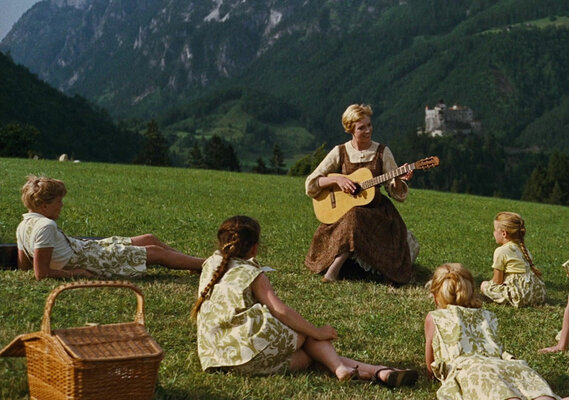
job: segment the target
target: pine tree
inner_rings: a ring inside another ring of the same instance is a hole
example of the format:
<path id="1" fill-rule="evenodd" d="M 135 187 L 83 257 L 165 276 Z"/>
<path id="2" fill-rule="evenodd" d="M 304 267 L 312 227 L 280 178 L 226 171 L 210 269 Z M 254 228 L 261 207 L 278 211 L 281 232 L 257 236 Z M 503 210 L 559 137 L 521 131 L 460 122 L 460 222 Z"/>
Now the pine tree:
<path id="1" fill-rule="evenodd" d="M 278 144 L 273 145 L 273 153 L 272 157 L 270 161 L 272 173 L 273 172 L 277 174 L 281 174 L 285 172 L 283 167 L 285 166 L 283 153 L 282 152 Z"/>
<path id="2" fill-rule="evenodd" d="M 547 171 L 541 166 L 537 166 L 533 171 L 530 177 L 526 183 L 523 192 L 522 196 L 522 200 L 528 201 L 539 202 L 543 202 L 549 198 L 549 194 L 547 178 Z"/>
<path id="3" fill-rule="evenodd" d="M 206 165 L 204 157 L 202 153 L 197 142 L 194 142 L 194 144 L 190 152 L 189 160 L 188 164 L 190 168 L 196 168 L 200 169 L 202 168 L 206 168 Z"/>
<path id="4" fill-rule="evenodd" d="M 28 125 L 23 126 L 18 123 L 13 123 L 2 126 L 0 124 L 0 157 L 19 157 L 21 158 L 30 157 L 36 148 L 40 133 L 35 127 Z"/>
<path id="5" fill-rule="evenodd" d="M 138 161 L 142 164 L 156 166 L 165 166 L 170 165 L 168 154 L 168 143 L 160 131 L 157 123 L 153 120 L 148 123 L 145 135 L 146 142 Z"/>
<path id="6" fill-rule="evenodd" d="M 222 138 L 217 135 L 213 135 L 211 139 L 206 142 L 203 153 L 205 154 L 204 159 L 206 167 L 210 169 L 221 170 L 226 170 L 240 172 L 240 166 L 239 161 L 232 146 L 230 144 L 226 144 Z"/>
<path id="7" fill-rule="evenodd" d="M 262 174 L 266 174 L 270 171 L 269 170 L 266 166 L 265 162 L 262 157 L 259 157 L 257 160 L 257 164 L 256 166 L 252 168 L 252 172 Z"/>

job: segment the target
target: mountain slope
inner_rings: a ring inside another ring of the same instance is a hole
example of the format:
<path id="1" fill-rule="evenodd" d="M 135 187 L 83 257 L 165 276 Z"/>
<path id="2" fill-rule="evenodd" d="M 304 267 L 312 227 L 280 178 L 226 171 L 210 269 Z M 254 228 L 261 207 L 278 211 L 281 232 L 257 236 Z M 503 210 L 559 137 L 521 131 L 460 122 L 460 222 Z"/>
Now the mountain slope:
<path id="1" fill-rule="evenodd" d="M 181 0 L 149 1 L 125 0 L 45 0 L 36 4 L 16 25 L 1 43 L 0 51 L 9 51 L 16 62 L 23 64 L 56 87 L 68 93 L 79 93 L 114 111 L 114 115 L 131 116 L 139 112 L 148 115 L 154 107 L 162 110 L 166 106 L 196 96 L 195 92 L 241 72 L 282 36 L 295 31 L 305 32 L 320 29 L 311 13 L 326 1 L 276 0 L 253 0 L 245 2 L 240 0 L 193 1 Z M 347 15 L 338 14 L 342 24 L 361 14 L 357 9 L 365 3 L 346 7 Z M 368 20 L 378 11 L 365 16 Z M 386 1 L 387 6 L 395 1 Z"/>
<path id="2" fill-rule="evenodd" d="M 15 65 L 8 57 L 0 52 L 0 125 L 15 123 L 34 127 L 40 131 L 39 141 L 33 150 L 41 156 L 47 158 L 54 158 L 65 152 L 71 157 L 85 160 L 130 163 L 138 150 L 139 136 L 117 127 L 108 114 L 100 110 L 95 110 L 84 98 L 77 96 L 69 97 L 59 92 L 32 74 L 24 67 Z"/>
<path id="3" fill-rule="evenodd" d="M 449 104 L 465 105 L 473 109 L 484 130 L 508 145 L 537 148 L 547 153 L 561 144 L 569 152 L 569 145 L 563 137 L 567 123 L 562 117 L 567 105 L 569 90 L 569 59 L 564 45 L 568 42 L 569 9 L 566 3 L 552 0 L 536 2 L 532 0 L 396 0 L 347 2 L 339 0 L 247 0 L 184 1 L 88 0 L 43 0 L 23 16 L 0 45 L 0 50 L 9 52 L 14 59 L 66 93 L 78 93 L 110 111 L 115 118 L 158 116 L 171 107 L 188 110 L 197 104 L 194 100 L 230 90 L 250 87 L 276 97 L 300 111 L 299 120 L 314 137 L 313 148 L 323 142 L 336 143 L 346 138 L 338 119 L 348 103 L 361 102 L 372 103 L 378 139 L 388 141 L 412 132 L 423 123 L 425 105 L 433 106 L 441 97 Z"/>

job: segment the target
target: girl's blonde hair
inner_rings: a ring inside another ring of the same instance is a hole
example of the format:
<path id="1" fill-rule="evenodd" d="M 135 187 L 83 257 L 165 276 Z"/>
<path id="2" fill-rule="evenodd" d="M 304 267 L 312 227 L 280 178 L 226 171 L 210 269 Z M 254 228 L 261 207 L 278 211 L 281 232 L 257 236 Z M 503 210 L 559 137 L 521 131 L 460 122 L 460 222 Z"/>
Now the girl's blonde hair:
<path id="1" fill-rule="evenodd" d="M 522 252 L 523 256 L 532 270 L 536 275 L 541 276 L 541 272 L 536 268 L 524 242 L 526 231 L 524 219 L 519 214 L 512 212 L 499 212 L 494 219 L 498 228 L 501 229 L 507 233 L 508 239 L 517 244 Z"/>
<path id="2" fill-rule="evenodd" d="M 459 263 L 448 263 L 440 266 L 436 269 L 430 282 L 430 292 L 433 295 L 437 305 L 441 308 L 445 308 L 449 305 L 455 305 L 472 308 L 479 308 L 482 303 L 479 297 L 474 294 L 474 280 L 471 272 Z"/>
<path id="3" fill-rule="evenodd" d="M 238 215 L 225 220 L 221 225 L 217 232 L 218 244 L 218 248 L 221 252 L 223 257 L 221 263 L 213 274 L 212 278 L 208 284 L 200 294 L 191 312 L 192 319 L 196 319 L 201 305 L 212 290 L 214 286 L 223 276 L 227 270 L 231 258 L 245 258 L 253 247 L 259 242 L 260 234 L 260 224 L 254 219 L 247 216 Z"/>
<path id="4" fill-rule="evenodd" d="M 362 104 L 360 105 L 356 104 L 352 104 L 345 110 L 342 116 L 342 124 L 346 133 L 353 134 L 354 130 L 354 125 L 359 121 L 365 117 L 371 117 L 373 113 L 372 108 L 368 105 Z"/>
<path id="5" fill-rule="evenodd" d="M 67 190 L 63 181 L 55 179 L 31 175 L 27 177 L 27 181 L 23 186 L 21 190 L 22 195 L 21 199 L 26 208 L 30 210 L 35 211 L 39 209 L 41 205 L 53 202 L 56 198 L 66 196 Z"/>

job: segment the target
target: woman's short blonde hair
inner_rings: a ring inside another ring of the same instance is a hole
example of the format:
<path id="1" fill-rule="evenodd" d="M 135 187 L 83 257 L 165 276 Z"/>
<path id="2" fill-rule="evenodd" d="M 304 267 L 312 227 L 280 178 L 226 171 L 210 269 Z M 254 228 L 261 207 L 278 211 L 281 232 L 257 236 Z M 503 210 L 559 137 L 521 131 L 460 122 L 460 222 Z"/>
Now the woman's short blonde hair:
<path id="1" fill-rule="evenodd" d="M 50 203 L 59 197 L 64 197 L 67 192 L 67 190 L 63 181 L 55 179 L 30 175 L 27 177 L 27 181 L 21 189 L 22 194 L 21 198 L 24 205 L 27 209 L 34 211 L 39 209 L 41 205 Z"/>
<path id="2" fill-rule="evenodd" d="M 472 308 L 478 308 L 482 305 L 479 297 L 474 294 L 474 280 L 471 272 L 459 263 L 448 263 L 440 266 L 436 269 L 430 282 L 430 291 L 433 296 L 438 307 L 445 308 L 449 305 L 455 305 Z"/>
<path id="3" fill-rule="evenodd" d="M 359 121 L 365 117 L 371 117 L 373 113 L 372 109 L 369 105 L 361 104 L 352 104 L 345 110 L 342 116 L 342 124 L 346 133 L 353 134 L 354 130 L 354 125 Z"/>

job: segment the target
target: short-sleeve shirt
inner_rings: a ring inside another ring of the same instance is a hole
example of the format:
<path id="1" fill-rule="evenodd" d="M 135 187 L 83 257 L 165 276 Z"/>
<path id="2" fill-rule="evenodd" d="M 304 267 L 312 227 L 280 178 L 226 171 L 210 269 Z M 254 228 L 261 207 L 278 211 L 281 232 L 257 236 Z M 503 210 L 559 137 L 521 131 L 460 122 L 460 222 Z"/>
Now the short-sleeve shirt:
<path id="1" fill-rule="evenodd" d="M 521 273 L 525 273 L 529 266 L 523 255 L 523 254 L 519 246 L 514 241 L 509 241 L 496 249 L 494 252 L 492 268 L 502 271 L 506 274 Z"/>
<path id="2" fill-rule="evenodd" d="M 73 256 L 74 252 L 64 234 L 59 230 L 55 221 L 38 213 L 31 212 L 23 214 L 23 219 L 17 228 L 16 232 L 18 249 L 24 251 L 32 259 L 35 249 L 46 248 L 54 248 L 50 264 L 50 269 L 61 270 Z"/>

